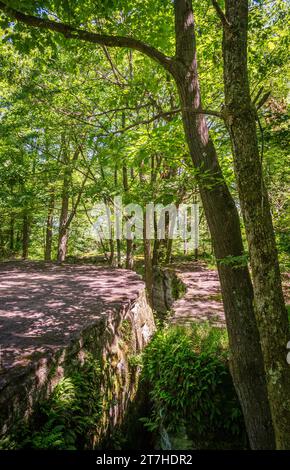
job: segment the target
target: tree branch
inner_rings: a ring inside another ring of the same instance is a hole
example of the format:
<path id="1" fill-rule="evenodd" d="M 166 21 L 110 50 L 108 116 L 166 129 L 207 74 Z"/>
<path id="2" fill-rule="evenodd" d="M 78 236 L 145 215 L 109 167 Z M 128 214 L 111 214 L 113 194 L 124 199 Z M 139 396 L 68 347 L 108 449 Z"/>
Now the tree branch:
<path id="1" fill-rule="evenodd" d="M 271 91 L 269 91 L 265 93 L 260 99 L 257 103 L 256 106 L 256 110 L 259 110 L 266 102 L 270 96 L 271 95 Z"/>
<path id="2" fill-rule="evenodd" d="M 126 81 L 126 77 L 123 76 L 120 72 L 116 65 L 114 64 L 110 54 L 106 46 L 102 46 L 105 56 L 109 63 L 112 71 L 117 83 L 120 87 L 124 86 L 124 83 L 121 83 L 119 79 L 120 77 L 124 80 Z"/>
<path id="3" fill-rule="evenodd" d="M 208 109 L 192 110 L 191 108 L 190 112 L 194 114 L 200 114 L 217 117 L 223 119 L 224 119 L 223 114 L 220 112 L 213 110 Z M 185 109 L 186 111 L 186 108 Z"/>
<path id="4" fill-rule="evenodd" d="M 76 214 L 77 209 L 81 200 L 82 195 L 85 187 L 85 185 L 89 176 L 89 170 L 85 175 L 85 176 L 82 182 L 81 187 L 78 193 L 77 199 L 74 205 L 73 205 L 71 213 L 70 213 L 65 225 L 65 228 L 68 229 L 72 221 Z"/>
<path id="5" fill-rule="evenodd" d="M 125 127 L 121 129 L 116 130 L 111 134 L 117 134 L 122 133 L 135 127 L 139 125 L 142 125 L 149 124 L 161 118 L 168 120 L 171 116 L 179 113 L 182 112 L 182 108 L 177 108 L 177 109 L 166 111 L 153 115 L 151 118 L 139 121 Z M 216 111 L 208 110 L 194 110 L 190 109 L 189 112 L 195 115 L 201 114 L 215 116 L 223 119 L 223 118 L 222 114 Z M 186 107 L 185 110 L 187 110 Z"/>
<path id="6" fill-rule="evenodd" d="M 215 8 L 216 12 L 220 19 L 224 28 L 229 28 L 230 26 L 230 24 L 225 14 L 219 5 L 217 1 L 218 0 L 212 0 L 213 7 Z"/>
<path id="7" fill-rule="evenodd" d="M 92 32 L 76 28 L 64 23 L 41 18 L 31 15 L 23 13 L 9 6 L 4 2 L 0 0 L 0 9 L 8 16 L 29 26 L 52 31 L 57 32 L 61 34 L 68 39 L 78 39 L 86 42 L 98 44 L 103 46 L 114 47 L 122 47 L 134 49 L 146 55 L 164 67 L 168 71 L 172 72 L 172 66 L 174 62 L 172 58 L 167 56 L 157 49 L 135 38 L 123 36 L 113 36 L 102 34 Z"/>
<path id="8" fill-rule="evenodd" d="M 258 92 L 253 100 L 253 104 L 255 104 L 257 102 L 261 95 L 264 90 L 264 89 L 263 85 L 262 88 L 261 86 Z"/>

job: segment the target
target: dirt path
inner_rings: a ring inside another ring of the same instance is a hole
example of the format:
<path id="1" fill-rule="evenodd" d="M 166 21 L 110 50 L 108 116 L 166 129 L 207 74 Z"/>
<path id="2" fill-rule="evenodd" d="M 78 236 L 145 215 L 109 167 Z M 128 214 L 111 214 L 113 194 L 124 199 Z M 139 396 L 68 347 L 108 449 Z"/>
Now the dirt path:
<path id="1" fill-rule="evenodd" d="M 207 269 L 205 266 L 195 263 L 184 263 L 175 267 L 175 272 L 185 285 L 187 290 L 184 297 L 175 301 L 172 306 L 173 314 L 171 321 L 174 324 L 182 325 L 197 322 L 209 321 L 213 325 L 221 327 L 225 326 L 225 319 L 218 275 L 216 271 Z"/>

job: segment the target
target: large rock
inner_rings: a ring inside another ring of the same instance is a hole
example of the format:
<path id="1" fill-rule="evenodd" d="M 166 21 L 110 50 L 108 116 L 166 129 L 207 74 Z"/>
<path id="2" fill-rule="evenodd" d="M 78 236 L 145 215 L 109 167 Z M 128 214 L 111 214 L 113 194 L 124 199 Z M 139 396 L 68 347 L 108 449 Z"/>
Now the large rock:
<path id="1" fill-rule="evenodd" d="M 163 314 L 170 311 L 175 300 L 181 297 L 185 292 L 185 287 L 183 283 L 180 278 L 176 275 L 175 271 L 170 268 L 166 267 L 160 267 L 156 266 L 153 271 L 153 307 L 156 312 Z"/>
<path id="2" fill-rule="evenodd" d="M 29 421 L 38 403 L 47 398 L 61 379 L 85 362 L 88 354 L 100 361 L 102 372 L 101 382 L 103 406 L 103 413 L 94 437 L 93 445 L 97 445 L 116 426 L 121 423 L 126 412 L 128 405 L 134 398 L 140 371 L 132 359 L 140 353 L 149 340 L 155 329 L 152 311 L 146 300 L 144 285 L 140 277 L 131 271 L 119 269 L 108 269 L 84 265 L 70 266 L 39 263 L 20 263 L 2 263 L 0 270 L 0 312 L 1 326 L 0 333 L 1 355 L 0 388 L 0 420 L 2 436 L 8 434 L 18 422 Z"/>

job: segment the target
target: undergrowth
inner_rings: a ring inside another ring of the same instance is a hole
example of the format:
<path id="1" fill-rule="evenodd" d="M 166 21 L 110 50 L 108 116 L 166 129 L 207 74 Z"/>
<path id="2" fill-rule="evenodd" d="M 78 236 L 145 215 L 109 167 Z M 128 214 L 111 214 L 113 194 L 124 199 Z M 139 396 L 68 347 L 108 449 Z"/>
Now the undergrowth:
<path id="1" fill-rule="evenodd" d="M 143 359 L 143 380 L 148 381 L 150 390 L 151 410 L 150 416 L 142 419 L 146 427 L 155 434 L 157 438 L 165 431 L 170 435 L 177 435 L 185 430 L 186 434 L 194 442 L 203 442 L 221 440 L 237 440 L 244 441 L 245 433 L 242 413 L 229 371 L 228 362 L 228 349 L 227 336 L 225 330 L 217 328 L 205 324 L 186 327 L 172 326 L 159 331 L 147 347 Z"/>
<path id="2" fill-rule="evenodd" d="M 32 421 L 27 425 L 23 424 L 16 426 L 11 435 L 0 442 L 0 448 L 9 449 L 25 448 L 38 449 L 73 450 L 91 447 L 94 434 L 96 434 L 96 427 L 102 411 L 102 402 L 100 392 L 100 382 L 101 372 L 99 362 L 88 353 L 84 365 L 79 364 L 76 369 L 57 384 L 49 398 L 39 403 L 38 408 L 35 412 Z"/>

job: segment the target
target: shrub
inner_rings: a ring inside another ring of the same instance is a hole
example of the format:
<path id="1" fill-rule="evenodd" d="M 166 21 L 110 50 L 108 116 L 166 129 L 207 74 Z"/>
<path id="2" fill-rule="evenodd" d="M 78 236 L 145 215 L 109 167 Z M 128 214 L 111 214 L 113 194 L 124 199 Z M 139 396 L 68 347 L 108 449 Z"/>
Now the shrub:
<path id="1" fill-rule="evenodd" d="M 155 336 L 146 349 L 144 356 L 143 378 L 149 382 L 152 411 L 149 418 L 144 418 L 145 425 L 152 431 L 159 432 L 161 428 L 165 429 L 170 433 L 178 432 L 181 428 L 185 428 L 188 434 L 193 438 L 217 434 L 237 437 L 244 432 L 242 413 L 230 376 L 228 364 L 227 335 L 224 330 L 205 325 L 194 325 L 190 328 L 173 326 L 157 332 Z"/>
<path id="2" fill-rule="evenodd" d="M 99 362 L 93 358 L 87 351 L 85 363 L 77 365 L 74 370 L 59 382 L 48 399 L 42 401 L 35 412 L 32 421 L 27 425 L 23 423 L 16 424 L 11 435 L 0 442 L 0 448 L 4 449 L 23 448 L 41 449 L 70 450 L 82 449 L 91 446 L 92 439 L 95 433 L 102 411 L 102 405 L 100 381 L 101 373 Z"/>

